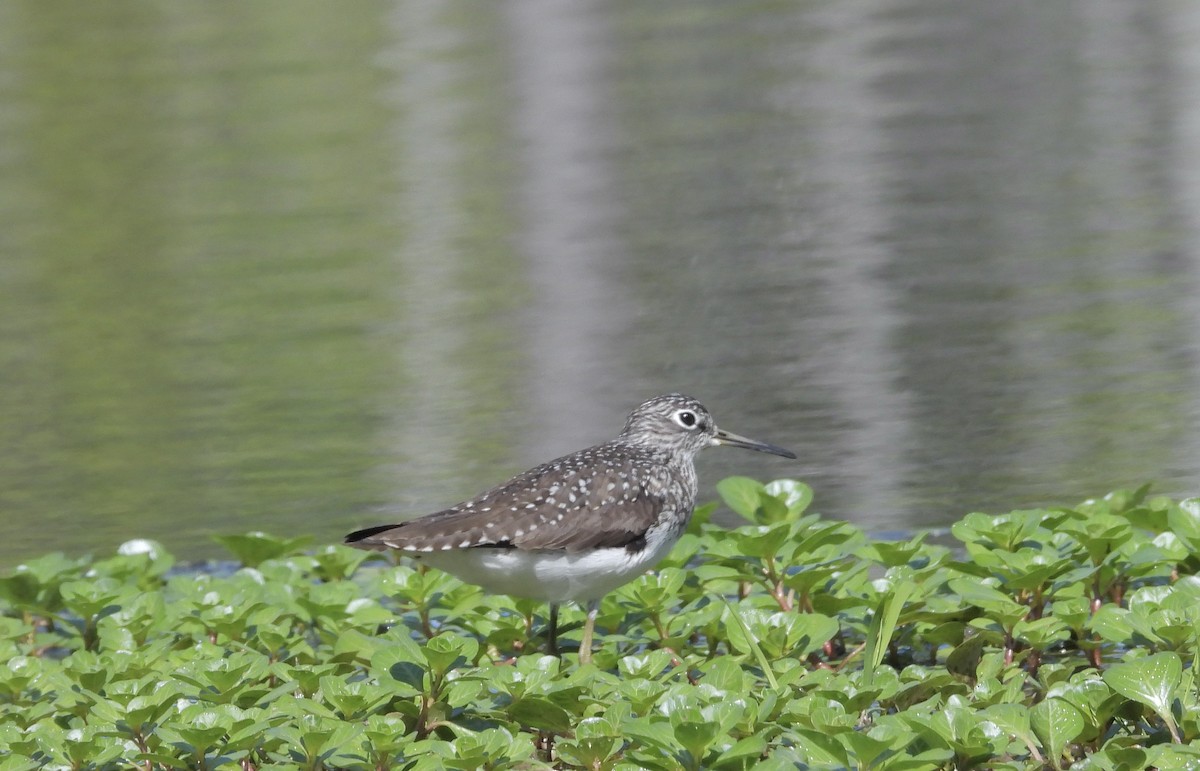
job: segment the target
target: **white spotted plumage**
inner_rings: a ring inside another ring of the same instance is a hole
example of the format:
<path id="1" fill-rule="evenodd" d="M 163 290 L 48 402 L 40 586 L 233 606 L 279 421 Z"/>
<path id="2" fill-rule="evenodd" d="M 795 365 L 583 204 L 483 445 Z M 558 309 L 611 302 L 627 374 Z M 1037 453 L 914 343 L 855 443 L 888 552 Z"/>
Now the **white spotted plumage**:
<path id="1" fill-rule="evenodd" d="M 472 499 L 438 512 L 403 523 L 365 529 L 346 536 L 348 544 L 370 550 L 397 549 L 491 591 L 559 603 L 566 601 L 590 601 L 589 620 L 594 619 L 595 600 L 655 565 L 670 551 L 692 516 L 697 489 L 694 457 L 701 449 L 722 443 L 795 458 L 790 451 L 718 430 L 707 410 L 696 399 L 672 393 L 644 402 L 630 414 L 620 435 L 615 439 L 538 466 Z"/>

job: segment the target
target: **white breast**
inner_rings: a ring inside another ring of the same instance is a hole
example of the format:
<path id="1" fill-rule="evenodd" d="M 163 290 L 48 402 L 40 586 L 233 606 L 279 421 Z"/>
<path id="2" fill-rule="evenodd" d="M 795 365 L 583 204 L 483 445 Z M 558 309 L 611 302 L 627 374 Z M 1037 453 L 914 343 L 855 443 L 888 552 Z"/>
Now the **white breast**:
<path id="1" fill-rule="evenodd" d="M 491 592 L 555 603 L 598 599 L 653 567 L 668 553 L 681 534 L 681 530 L 658 526 L 647 532 L 644 549 L 631 551 L 623 547 L 603 548 L 573 554 L 555 551 L 530 551 L 508 548 L 469 548 L 411 555 L 428 564 L 450 573 L 466 582 L 478 585 Z"/>

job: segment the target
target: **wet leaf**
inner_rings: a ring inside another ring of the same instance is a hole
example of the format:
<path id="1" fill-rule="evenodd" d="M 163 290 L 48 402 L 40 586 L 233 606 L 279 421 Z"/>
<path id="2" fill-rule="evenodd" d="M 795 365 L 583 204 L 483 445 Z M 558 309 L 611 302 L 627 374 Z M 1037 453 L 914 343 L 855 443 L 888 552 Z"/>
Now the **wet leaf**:
<path id="1" fill-rule="evenodd" d="M 1041 742 L 1046 757 L 1057 762 L 1063 756 L 1066 746 L 1083 732 L 1085 725 L 1083 717 L 1077 709 L 1064 700 L 1056 698 L 1048 698 L 1035 705 L 1030 712 L 1030 726 Z"/>
<path id="2" fill-rule="evenodd" d="M 1164 721 L 1176 741 L 1180 739 L 1176 722 L 1172 710 L 1176 690 L 1182 681 L 1182 662 L 1177 653 L 1164 652 L 1114 665 L 1103 673 L 1103 679 L 1111 688 L 1126 697 L 1151 708 Z"/>

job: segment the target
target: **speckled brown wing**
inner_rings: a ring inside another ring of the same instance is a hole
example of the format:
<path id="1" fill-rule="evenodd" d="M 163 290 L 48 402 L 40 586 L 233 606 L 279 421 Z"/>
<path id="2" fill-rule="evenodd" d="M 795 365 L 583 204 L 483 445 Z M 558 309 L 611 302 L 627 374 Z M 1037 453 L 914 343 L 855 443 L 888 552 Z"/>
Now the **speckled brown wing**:
<path id="1" fill-rule="evenodd" d="M 457 549 L 491 547 L 577 552 L 599 547 L 636 546 L 664 510 L 670 471 L 651 457 L 632 448 L 602 445 L 543 464 L 476 498 L 445 510 L 401 524 L 365 529 L 347 536 L 347 544 L 371 550 L 397 549 L 415 554 Z"/>

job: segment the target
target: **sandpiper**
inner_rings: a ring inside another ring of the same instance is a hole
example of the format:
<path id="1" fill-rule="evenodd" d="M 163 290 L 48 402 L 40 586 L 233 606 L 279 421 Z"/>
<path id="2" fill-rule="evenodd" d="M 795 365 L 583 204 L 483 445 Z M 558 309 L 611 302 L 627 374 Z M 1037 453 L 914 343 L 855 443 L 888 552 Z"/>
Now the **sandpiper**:
<path id="1" fill-rule="evenodd" d="M 546 601 L 550 604 L 549 645 L 555 653 L 558 605 L 573 600 L 587 605 L 587 616 L 579 651 L 581 664 L 590 661 L 595 620 L 601 597 L 658 564 L 686 529 L 693 511 L 698 487 L 693 459 L 702 448 L 719 445 L 739 447 L 796 459 L 791 451 L 718 429 L 707 409 L 694 398 L 675 393 L 653 398 L 634 409 L 616 439 L 544 463 L 466 502 L 410 521 L 360 530 L 346 536 L 346 544 L 369 550 L 398 550 L 491 592 Z"/>

